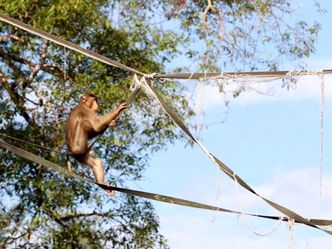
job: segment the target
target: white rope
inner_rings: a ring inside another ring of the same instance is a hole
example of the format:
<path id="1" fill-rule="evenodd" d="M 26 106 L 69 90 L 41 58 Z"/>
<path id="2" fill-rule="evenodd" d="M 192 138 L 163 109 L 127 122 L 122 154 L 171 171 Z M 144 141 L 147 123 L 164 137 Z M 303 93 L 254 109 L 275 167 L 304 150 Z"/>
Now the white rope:
<path id="1" fill-rule="evenodd" d="M 291 78 L 294 77 L 298 77 L 304 75 L 316 75 L 319 77 L 320 83 L 320 195 L 322 195 L 323 186 L 324 156 L 324 121 L 325 101 L 325 89 L 324 74 L 324 70 L 309 70 L 303 71 L 300 70 L 296 71 L 291 71 L 286 75 Z"/>
<path id="2" fill-rule="evenodd" d="M 288 243 L 288 249 L 293 249 L 294 243 L 294 223 L 295 223 L 294 219 L 289 218 L 288 221 L 289 236 Z"/>
<path id="3" fill-rule="evenodd" d="M 314 74 L 316 70 L 292 70 L 288 71 L 258 71 L 236 72 L 225 72 L 203 73 L 182 73 L 162 74 L 158 74 L 157 73 L 156 78 L 180 79 L 198 79 L 207 76 L 206 78 L 210 78 L 219 77 L 223 74 L 229 76 L 237 76 L 235 77 L 241 76 L 257 78 L 270 78 L 285 77 L 286 74 L 289 74 L 289 72 L 293 72 L 293 75 L 296 71 L 299 75 L 299 73 L 302 75 L 307 75 Z M 324 69 L 322 70 L 324 74 L 332 74 L 332 70 L 330 69 Z"/>
<path id="4" fill-rule="evenodd" d="M 283 221 L 282 219 L 279 219 L 277 223 L 275 225 L 271 230 L 264 233 L 255 231 L 250 222 L 245 215 L 246 211 L 241 197 L 239 188 L 239 184 L 236 177 L 235 172 L 233 176 L 235 182 L 235 186 L 237 201 L 238 201 L 240 205 L 241 215 L 240 215 L 244 221 L 245 227 L 255 235 L 262 237 L 265 237 L 270 235 L 277 231 Z"/>
<path id="5" fill-rule="evenodd" d="M 197 99 L 196 103 L 194 103 L 195 110 L 195 114 L 196 120 L 195 129 L 197 136 L 199 135 L 203 128 L 203 124 L 204 108 L 204 103 L 203 99 L 205 86 L 204 87 L 204 83 L 202 80 L 198 80 L 196 86 L 194 90 L 194 94 L 195 94 Z"/>
<path id="6" fill-rule="evenodd" d="M 133 103 L 137 95 L 140 93 L 141 89 L 140 85 L 136 82 L 139 82 L 138 78 L 136 74 L 134 74 L 133 80 L 129 88 L 132 92 L 132 93 L 129 97 L 127 101 L 127 104 L 130 105 Z"/>
<path id="7" fill-rule="evenodd" d="M 149 74 L 144 74 L 143 77 L 150 79 L 154 79 L 157 73 L 153 73 Z"/>
<path id="8" fill-rule="evenodd" d="M 219 201 L 221 198 L 221 172 L 217 167 L 216 169 L 216 181 L 215 186 L 216 184 L 215 188 L 216 194 L 215 201 L 215 205 L 218 206 L 219 202 Z M 219 213 L 215 212 L 213 215 L 212 219 L 209 220 L 213 223 L 215 222 L 217 218 L 217 214 Z"/>
<path id="9" fill-rule="evenodd" d="M 140 82 L 137 76 L 137 74 L 134 74 L 132 83 L 131 84 L 129 88 L 132 92 L 139 87 L 140 87 Z"/>
<path id="10" fill-rule="evenodd" d="M 136 88 L 141 88 L 143 92 L 147 93 L 146 94 L 154 99 L 158 99 L 157 97 L 150 87 L 148 87 L 148 82 L 147 84 L 146 78 L 151 79 L 153 79 L 153 74 L 145 75 L 140 78 L 142 79 L 138 79 L 138 77 L 135 73 L 133 82 L 136 90 Z"/>
<path id="11" fill-rule="evenodd" d="M 288 217 L 290 217 L 297 222 L 310 226 L 325 232 L 332 236 L 332 231 L 319 227 L 319 224 L 330 224 L 329 221 L 317 219 L 312 220 L 305 218 L 291 210 L 264 197 L 260 195 L 254 190 L 243 180 L 235 174 L 235 172 L 207 150 L 202 143 L 197 140 L 191 133 L 181 119 L 181 117 L 175 113 L 173 109 L 169 107 L 161 97 L 156 93 L 154 91 L 148 83 L 145 77 L 142 77 L 141 80 L 136 81 L 146 93 L 157 101 L 165 112 L 166 112 L 175 123 L 178 126 L 199 146 L 210 160 L 226 174 L 239 183 L 243 187 L 263 200 L 275 209 L 279 211 Z"/>
<path id="12" fill-rule="evenodd" d="M 188 80 L 192 79 L 192 78 L 194 74 L 195 73 L 191 73 L 188 79 Z"/>
<path id="13" fill-rule="evenodd" d="M 245 82 L 248 84 L 264 83 L 278 80 L 283 79 L 294 81 L 296 81 L 295 78 L 302 76 L 313 75 L 317 75 L 324 74 L 324 70 L 290 70 L 283 74 L 277 74 L 273 75 L 268 73 L 267 71 L 265 75 L 263 74 L 255 75 L 253 71 L 253 74 L 247 73 L 227 73 L 221 72 L 220 74 L 212 76 L 208 76 L 205 72 L 203 77 L 202 77 L 198 79 L 205 80 L 218 80 L 220 79 L 228 82 L 229 83 L 240 83 Z"/>
<path id="14" fill-rule="evenodd" d="M 63 61 L 64 61 L 63 64 L 64 77 L 64 81 L 68 80 L 67 79 L 67 72 L 68 66 L 67 61 L 67 57 L 68 53 L 67 55 L 66 47 L 63 47 L 64 56 Z"/>
<path id="15" fill-rule="evenodd" d="M 321 89 L 320 96 L 320 195 L 322 195 L 323 187 L 324 159 L 324 121 L 325 101 L 325 89 L 324 74 L 321 73 L 320 76 L 320 85 Z"/>
<path id="16" fill-rule="evenodd" d="M 160 102 L 158 97 L 149 85 L 146 80 L 146 77 L 151 75 L 146 75 L 148 76 L 142 76 L 140 80 L 139 80 L 137 76 L 135 77 L 134 75 L 134 82 L 136 85 L 136 87 L 140 87 L 148 96 L 153 98 L 154 99 L 159 103 L 162 108 L 163 104 L 161 103 Z M 209 158 L 212 162 L 214 162 L 218 167 L 218 164 L 214 158 L 207 149 L 201 142 L 196 139 L 195 139 L 197 143 L 199 146 Z M 164 112 L 168 114 L 166 110 Z"/>

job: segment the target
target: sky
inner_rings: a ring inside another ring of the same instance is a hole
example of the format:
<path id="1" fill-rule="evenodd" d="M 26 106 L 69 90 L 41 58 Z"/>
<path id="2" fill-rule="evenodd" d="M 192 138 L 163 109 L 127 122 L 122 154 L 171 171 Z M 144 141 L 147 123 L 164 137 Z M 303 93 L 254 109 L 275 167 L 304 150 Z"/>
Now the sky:
<path id="1" fill-rule="evenodd" d="M 332 209 L 330 205 L 332 198 L 332 155 L 330 151 L 332 147 L 332 75 L 319 76 L 313 75 L 300 77 L 296 86 L 289 90 L 280 87 L 280 81 L 250 85 L 257 91 L 248 91 L 242 94 L 236 99 L 232 99 L 226 94 L 219 94 L 218 89 L 205 85 L 201 85 L 198 92 L 194 93 L 193 104 L 199 112 L 204 110 L 204 114 L 198 117 L 204 128 L 199 132 L 193 131 L 206 147 L 233 170 L 261 195 L 289 208 L 305 217 L 312 218 L 332 219 Z M 276 249 L 283 248 L 310 248 L 331 249 L 332 237 L 322 231 L 302 225 L 269 220 L 184 207 L 152 201 L 160 220 L 160 232 L 164 235 L 172 249 L 231 248 L 259 249 L 264 248 Z M 166 149 L 153 155 L 143 181 L 134 185 L 137 189 L 186 199 L 245 212 L 273 215 L 282 215 L 257 197 L 238 186 L 218 169 L 197 146 L 190 147 L 182 142 L 177 142 Z M 321 5 L 329 12 L 318 18 L 311 5 L 304 4 L 303 15 L 315 17 L 322 25 L 316 48 L 316 53 L 306 60 L 309 70 L 332 69 L 332 50 L 330 34 L 330 25 L 332 21 L 332 1 L 322 0 Z M 321 89 L 322 79 L 324 86 L 324 126 L 321 130 Z M 227 109 L 224 104 L 225 97 L 232 101 Z M 196 84 L 192 80 L 182 84 Z M 320 154 L 323 138 L 323 155 Z M 321 156 L 323 160 L 323 168 L 321 164 Z M 261 91 L 269 94 L 260 94 Z"/>

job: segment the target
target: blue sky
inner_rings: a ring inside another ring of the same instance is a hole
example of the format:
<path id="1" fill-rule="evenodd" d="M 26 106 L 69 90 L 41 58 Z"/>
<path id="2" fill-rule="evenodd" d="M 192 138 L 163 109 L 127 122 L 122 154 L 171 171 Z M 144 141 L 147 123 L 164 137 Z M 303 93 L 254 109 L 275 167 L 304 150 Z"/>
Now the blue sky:
<path id="1" fill-rule="evenodd" d="M 200 88 L 199 93 L 194 94 L 193 104 L 204 109 L 204 116 L 200 116 L 200 121 L 205 128 L 197 134 L 203 144 L 263 196 L 271 199 L 293 210 L 306 217 L 332 219 L 332 209 L 330 205 L 332 198 L 332 156 L 330 152 L 332 145 L 332 110 L 331 106 L 332 94 L 332 76 L 324 75 L 325 93 L 324 130 L 324 163 L 322 189 L 320 178 L 320 100 L 320 76 L 301 76 L 296 88 L 288 91 L 280 88 L 280 82 L 251 85 L 256 90 L 272 93 L 270 97 L 253 91 L 249 91 L 232 101 L 229 110 L 224 105 L 224 99 L 230 97 L 226 94 L 222 95 L 215 89 L 206 85 Z M 332 237 L 320 231 L 298 224 L 289 229 L 289 224 L 246 217 L 201 210 L 154 202 L 156 211 L 160 218 L 161 232 L 169 241 L 169 245 L 174 249 L 223 248 L 271 248 L 331 248 Z M 241 211 L 277 215 L 281 215 L 256 197 L 237 186 L 216 168 L 198 147 L 186 147 L 184 143 L 178 142 L 174 145 L 169 145 L 167 150 L 155 154 L 145 175 L 145 179 L 134 187 L 147 191 L 179 197 Z M 332 21 L 332 3 L 328 1 L 319 1 L 328 12 L 325 16 L 316 18 L 323 26 L 318 40 L 316 54 L 307 60 L 310 69 L 332 69 L 332 49 L 330 45 L 330 25 Z M 314 15 L 312 5 L 304 5 L 303 13 L 307 16 Z M 183 84 L 197 84 L 193 81 L 187 81 Z M 269 234 L 266 236 L 259 236 L 254 233 Z"/>

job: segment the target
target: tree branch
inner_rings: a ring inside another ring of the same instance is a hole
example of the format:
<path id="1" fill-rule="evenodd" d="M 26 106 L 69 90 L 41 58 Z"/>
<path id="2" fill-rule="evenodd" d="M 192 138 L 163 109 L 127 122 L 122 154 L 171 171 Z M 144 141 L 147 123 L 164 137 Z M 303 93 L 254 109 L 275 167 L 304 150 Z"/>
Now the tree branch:
<path id="1" fill-rule="evenodd" d="M 0 70 L 0 83 L 4 88 L 7 92 L 9 96 L 15 105 L 19 113 L 23 116 L 26 121 L 34 127 L 38 127 L 37 126 L 34 120 L 30 118 L 26 109 L 22 103 L 23 102 L 20 98 L 18 94 L 14 89 L 14 87 L 10 85 L 8 81 L 2 72 Z"/>
<path id="2" fill-rule="evenodd" d="M 58 219 L 61 219 L 63 221 L 67 221 L 73 219 L 78 219 L 78 218 L 94 216 L 103 217 L 107 215 L 106 213 L 100 213 L 93 211 L 95 212 L 89 213 L 79 213 L 63 216 Z"/>
<path id="3" fill-rule="evenodd" d="M 38 64 L 25 59 L 15 54 L 7 53 L 4 49 L 0 47 L 0 57 L 3 57 L 7 65 L 13 69 L 16 74 L 21 76 L 21 81 L 24 82 L 23 88 L 24 87 L 25 88 L 30 85 L 34 78 L 38 73 L 41 70 L 45 72 L 50 74 L 54 74 L 55 72 L 59 73 L 61 78 L 64 78 L 65 76 L 64 70 L 60 64 L 45 63 L 46 55 L 47 53 L 48 43 L 45 43 L 42 50 L 40 53 L 41 60 Z M 27 80 L 25 80 L 20 69 L 13 63 L 13 61 L 27 65 L 32 70 Z M 67 71 L 66 76 L 69 80 L 73 80 L 74 76 L 70 74 L 69 75 Z"/>
<path id="4" fill-rule="evenodd" d="M 22 75 L 22 71 L 12 62 L 15 61 L 22 63 L 27 64 L 30 64 L 25 60 L 15 55 L 11 55 L 5 52 L 5 51 L 1 46 L 0 49 L 0 56 L 4 58 L 4 62 L 11 68 L 21 81 L 23 81 L 24 75 Z M 18 83 L 17 81 L 14 85 L 14 86 L 18 85 Z"/>
<path id="5" fill-rule="evenodd" d="M 214 32 L 217 37 L 218 37 L 219 41 L 222 41 L 224 38 L 224 22 L 221 11 L 220 10 L 215 8 L 212 3 L 212 0 L 208 0 L 208 4 L 203 13 L 202 20 L 203 26 L 206 31 L 209 30 L 207 23 L 207 15 L 211 10 L 211 12 L 216 14 L 218 18 L 220 25 L 220 32 Z"/>
<path id="6" fill-rule="evenodd" d="M 1 36 L 0 37 L 0 42 L 2 42 L 8 39 L 12 39 L 18 41 L 22 43 L 24 43 L 27 41 L 23 38 L 19 37 L 13 34 L 16 32 L 12 32 L 12 33 Z"/>

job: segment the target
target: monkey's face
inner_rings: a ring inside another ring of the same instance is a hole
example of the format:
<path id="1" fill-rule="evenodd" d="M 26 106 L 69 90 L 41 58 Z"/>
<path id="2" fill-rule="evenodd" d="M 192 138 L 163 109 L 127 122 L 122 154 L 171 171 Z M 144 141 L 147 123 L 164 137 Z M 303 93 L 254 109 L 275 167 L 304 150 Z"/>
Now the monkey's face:
<path id="1" fill-rule="evenodd" d="M 91 107 L 90 108 L 95 112 L 97 112 L 99 108 L 99 106 L 96 100 L 93 100 L 92 104 L 91 102 Z"/>
<path id="2" fill-rule="evenodd" d="M 85 106 L 91 109 L 95 112 L 97 112 L 99 108 L 99 107 L 96 97 L 87 95 L 86 95 L 84 96 L 83 96 L 81 100 Z"/>

